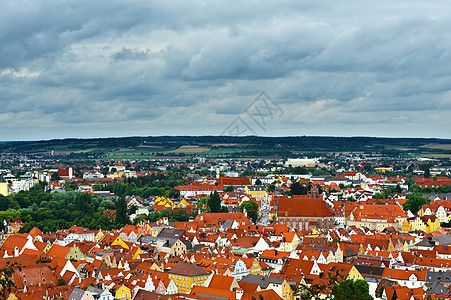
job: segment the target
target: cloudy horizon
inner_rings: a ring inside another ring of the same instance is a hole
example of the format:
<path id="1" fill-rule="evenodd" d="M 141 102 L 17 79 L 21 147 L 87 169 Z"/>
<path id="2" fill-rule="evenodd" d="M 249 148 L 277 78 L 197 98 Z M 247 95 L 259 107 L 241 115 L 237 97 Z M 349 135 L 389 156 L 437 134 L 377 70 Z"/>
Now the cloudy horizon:
<path id="1" fill-rule="evenodd" d="M 401 1 L 314 1 L 204 1 L 198 0 L 176 1 L 106 1 L 6 0 L 0 13 L 0 122 L 1 141 L 97 137 L 182 135 L 221 135 L 238 117 L 246 122 L 252 134 L 266 136 L 355 136 L 451 138 L 451 74 L 449 67 L 451 60 L 451 34 L 445 29 L 451 27 L 451 20 L 447 2 Z M 263 91 L 280 110 L 262 126 L 250 118 L 246 111 Z"/>

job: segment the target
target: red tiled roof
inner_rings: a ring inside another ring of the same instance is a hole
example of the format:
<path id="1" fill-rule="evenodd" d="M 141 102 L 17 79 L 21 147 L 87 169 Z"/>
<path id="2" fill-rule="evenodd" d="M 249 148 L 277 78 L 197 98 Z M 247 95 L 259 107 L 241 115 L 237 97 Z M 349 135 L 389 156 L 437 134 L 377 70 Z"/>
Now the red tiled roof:
<path id="1" fill-rule="evenodd" d="M 279 199 L 279 209 L 278 214 L 280 218 L 285 216 L 292 217 L 332 217 L 333 215 L 330 209 L 324 201 L 320 198 L 315 198 L 299 196 L 295 196 L 292 198 L 284 197 Z"/>

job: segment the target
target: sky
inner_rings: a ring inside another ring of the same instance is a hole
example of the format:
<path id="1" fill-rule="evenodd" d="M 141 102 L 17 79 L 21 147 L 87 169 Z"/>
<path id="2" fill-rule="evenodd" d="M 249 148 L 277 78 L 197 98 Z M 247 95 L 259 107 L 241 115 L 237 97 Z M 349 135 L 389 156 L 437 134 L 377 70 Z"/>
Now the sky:
<path id="1" fill-rule="evenodd" d="M 334 136 L 426 137 L 451 138 L 451 19 L 448 1 L 378 1 L 228 0 L 184 0 L 180 1 L 164 0 L 0 0 L 0 140 L 32 140 L 77 137 L 155 136 L 168 135 L 222 135 L 300 136 L 305 135 Z"/>

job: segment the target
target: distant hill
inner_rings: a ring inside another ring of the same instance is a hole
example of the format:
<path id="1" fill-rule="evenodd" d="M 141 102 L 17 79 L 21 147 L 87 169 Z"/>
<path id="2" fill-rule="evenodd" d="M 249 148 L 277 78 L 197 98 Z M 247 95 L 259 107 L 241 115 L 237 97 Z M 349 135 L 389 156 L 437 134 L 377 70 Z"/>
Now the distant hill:
<path id="1" fill-rule="evenodd" d="M 396 155 L 400 153 L 434 153 L 446 155 L 451 154 L 451 139 L 421 138 L 389 138 L 367 137 L 333 137 L 311 136 L 268 137 L 254 136 L 161 136 L 151 137 L 94 138 L 90 139 L 60 139 L 20 142 L 0 142 L 0 152 L 19 153 L 53 153 L 86 155 L 90 153 L 107 155 L 113 158 L 120 156 L 125 158 L 129 157 L 142 158 L 164 155 L 169 156 L 196 155 L 200 153 L 213 156 L 271 156 L 286 157 L 304 153 L 357 152 L 369 154 L 379 153 Z"/>

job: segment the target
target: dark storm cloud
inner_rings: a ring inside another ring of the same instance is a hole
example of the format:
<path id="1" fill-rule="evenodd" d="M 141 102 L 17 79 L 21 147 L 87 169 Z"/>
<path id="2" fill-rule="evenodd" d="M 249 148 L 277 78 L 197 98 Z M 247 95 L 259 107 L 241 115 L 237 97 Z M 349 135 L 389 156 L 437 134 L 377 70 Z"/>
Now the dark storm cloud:
<path id="1" fill-rule="evenodd" d="M 76 0 L 8 1 L 4 3 L 0 15 L 0 128 L 4 128 L 2 135 L 3 140 L 47 138 L 72 136 L 156 135 L 163 134 L 219 134 L 236 116 L 241 115 L 261 91 L 266 91 L 284 110 L 283 118 L 273 120 L 265 135 L 314 135 L 430 136 L 449 137 L 451 102 L 450 84 L 451 38 L 447 30 L 451 24 L 446 2 L 400 1 L 365 2 L 301 1 L 93 1 Z"/>

